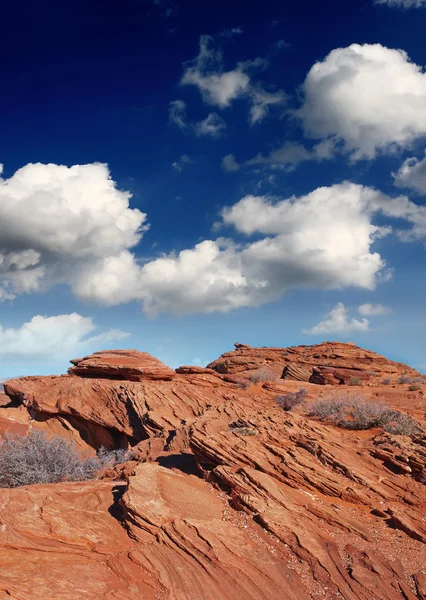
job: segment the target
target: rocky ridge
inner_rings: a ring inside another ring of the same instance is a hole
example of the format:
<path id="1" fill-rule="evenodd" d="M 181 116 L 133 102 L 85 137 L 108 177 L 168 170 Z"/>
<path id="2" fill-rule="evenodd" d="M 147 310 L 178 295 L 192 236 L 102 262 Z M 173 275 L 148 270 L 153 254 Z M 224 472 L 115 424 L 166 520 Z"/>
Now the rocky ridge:
<path id="1" fill-rule="evenodd" d="M 26 377 L 4 383 L 9 405 L 0 408 L 0 431 L 25 432 L 34 428 L 75 440 L 83 450 L 90 451 L 102 444 L 112 447 L 133 447 L 139 459 L 107 473 L 103 480 L 0 489 L 0 598 L 24 600 L 42 597 L 48 600 L 91 599 L 232 600 L 310 599 L 415 600 L 426 598 L 426 437 L 422 432 L 411 437 L 391 435 L 379 429 L 360 431 L 345 430 L 310 419 L 302 409 L 284 413 L 275 402 L 276 395 L 306 387 L 309 402 L 333 392 L 337 380 L 345 387 L 346 375 L 340 380 L 336 371 L 358 372 L 364 387 L 354 387 L 372 401 L 383 398 L 392 407 L 409 413 L 426 428 L 424 388 L 412 393 L 407 385 L 396 384 L 401 375 L 420 377 L 414 370 L 352 345 L 329 343 L 316 346 L 284 349 L 257 349 L 239 345 L 206 368 L 186 366 L 173 371 L 146 353 L 131 351 L 99 353 L 73 362 L 68 375 L 53 377 Z M 266 367 L 277 378 L 243 389 L 241 378 Z M 331 369 L 332 379 L 313 381 L 316 370 Z M 381 376 L 390 376 L 394 386 L 381 385 Z"/>

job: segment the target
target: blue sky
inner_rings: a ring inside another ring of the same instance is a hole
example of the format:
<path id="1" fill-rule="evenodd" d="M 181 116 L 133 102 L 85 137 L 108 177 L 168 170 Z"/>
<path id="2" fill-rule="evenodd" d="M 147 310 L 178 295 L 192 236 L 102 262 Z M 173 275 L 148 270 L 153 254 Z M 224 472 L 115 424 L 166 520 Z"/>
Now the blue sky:
<path id="1" fill-rule="evenodd" d="M 1 37 L 0 162 L 3 166 L 0 183 L 0 377 L 65 372 L 69 359 L 98 349 L 132 347 L 151 352 L 169 364 L 205 364 L 237 343 L 284 346 L 333 340 L 352 341 L 425 371 L 426 115 L 426 47 L 423 42 L 426 19 L 426 0 L 381 0 L 306 2 L 216 2 L 212 4 L 163 0 L 75 1 L 72 6 L 51 2 L 10 4 L 3 9 L 4 30 Z"/>

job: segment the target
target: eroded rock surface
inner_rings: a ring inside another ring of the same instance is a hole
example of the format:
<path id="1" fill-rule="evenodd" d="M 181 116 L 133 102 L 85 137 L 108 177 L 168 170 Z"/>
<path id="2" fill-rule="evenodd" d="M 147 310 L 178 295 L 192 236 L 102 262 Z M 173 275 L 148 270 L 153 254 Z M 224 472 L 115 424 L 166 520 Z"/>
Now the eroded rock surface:
<path id="1" fill-rule="evenodd" d="M 145 381 L 170 380 L 174 377 L 175 373 L 172 369 L 148 353 L 135 350 L 115 350 L 98 352 L 80 359 L 74 359 L 71 361 L 74 366 L 68 370 L 69 374 L 84 377 L 104 378 L 131 381 Z"/>
<path id="2" fill-rule="evenodd" d="M 282 348 L 256 348 L 241 344 L 235 344 L 235 350 L 224 354 L 207 366 L 219 373 L 248 375 L 255 370 L 262 369 L 268 370 L 272 375 L 280 378 L 312 383 L 337 385 L 350 383 L 351 379 L 357 378 L 363 381 L 373 381 L 378 378 L 389 377 L 393 383 L 402 375 L 418 378 L 421 374 L 406 365 L 389 360 L 374 352 L 360 348 L 353 343 L 325 342 L 317 345 Z"/>
<path id="3" fill-rule="evenodd" d="M 414 375 L 414 371 L 351 345 L 331 344 L 295 349 L 254 349 L 243 345 L 211 364 L 212 368 L 182 367 L 169 376 L 134 381 L 135 373 L 119 359 L 96 377 L 90 369 L 59 377 L 27 377 L 4 383 L 11 403 L 0 408 L 0 432 L 25 433 L 35 428 L 75 440 L 85 452 L 102 444 L 112 447 L 132 445 L 139 460 L 110 470 L 104 480 L 0 490 L 0 598 L 62 600 L 127 600 L 134 597 L 149 600 L 413 600 L 425 598 L 426 533 L 426 429 L 424 390 L 410 391 L 407 385 L 383 386 L 380 377 L 386 373 L 396 381 L 402 373 Z M 368 385 L 362 391 L 367 401 L 385 400 L 392 408 L 405 411 L 416 419 L 424 430 L 410 437 L 387 434 L 379 428 L 363 431 L 343 430 L 308 417 L 304 406 L 286 413 L 276 405 L 275 396 L 306 388 L 308 403 L 333 392 L 337 378 L 346 392 L 346 371 L 367 373 Z M 279 376 L 273 381 L 241 387 L 244 376 L 261 367 L 272 369 Z M 328 377 L 321 386 L 306 380 L 307 374 L 317 369 Z M 279 378 L 286 367 L 288 377 Z"/>

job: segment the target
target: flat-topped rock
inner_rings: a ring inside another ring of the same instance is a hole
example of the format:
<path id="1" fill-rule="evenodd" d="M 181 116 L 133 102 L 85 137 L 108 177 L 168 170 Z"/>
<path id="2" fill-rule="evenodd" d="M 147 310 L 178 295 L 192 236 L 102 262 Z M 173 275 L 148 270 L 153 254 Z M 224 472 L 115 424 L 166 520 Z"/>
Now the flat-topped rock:
<path id="1" fill-rule="evenodd" d="M 68 373 L 72 375 L 89 378 L 103 378 L 119 380 L 136 381 L 150 381 L 163 380 L 170 381 L 175 375 L 175 371 L 156 358 L 148 353 L 135 350 L 112 350 L 97 352 L 87 357 L 75 359 L 70 361 L 74 366 L 69 368 Z"/>

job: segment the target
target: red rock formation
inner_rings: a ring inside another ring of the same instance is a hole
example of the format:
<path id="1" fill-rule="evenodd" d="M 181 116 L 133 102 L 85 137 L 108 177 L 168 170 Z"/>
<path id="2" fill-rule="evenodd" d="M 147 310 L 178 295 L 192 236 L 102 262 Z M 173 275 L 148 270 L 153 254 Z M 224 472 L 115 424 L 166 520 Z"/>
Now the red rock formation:
<path id="1" fill-rule="evenodd" d="M 132 381 L 142 381 L 171 380 L 175 374 L 173 370 L 157 359 L 148 353 L 142 352 L 135 350 L 117 350 L 98 352 L 81 359 L 74 359 L 71 361 L 74 366 L 68 370 L 69 374 L 84 377 L 103 378 Z"/>
<path id="2" fill-rule="evenodd" d="M 104 600 L 138 598 L 149 600 L 317 600 L 418 600 L 425 597 L 426 531 L 426 435 L 396 436 L 377 429 L 358 432 L 340 429 L 308 418 L 303 407 L 287 414 L 275 404 L 275 395 L 300 389 L 304 370 L 326 377 L 326 382 L 346 381 L 353 371 L 369 376 L 369 386 L 362 390 L 367 400 L 385 399 L 392 408 L 407 411 L 426 428 L 424 391 L 409 392 L 408 386 L 380 386 L 381 374 L 390 373 L 392 378 L 415 371 L 353 346 L 330 344 L 288 350 L 241 347 L 212 364 L 216 371 L 197 367 L 180 367 L 172 378 L 137 381 L 111 378 L 128 374 L 120 359 L 98 378 L 86 375 L 90 369 L 59 377 L 29 377 L 6 382 L 5 387 L 14 407 L 0 408 L 0 428 L 39 428 L 78 440 L 82 446 L 133 444 L 139 461 L 111 470 L 102 481 L 31 486 L 9 490 L 0 488 L 0 597 L 27 600 L 35 598 Z M 264 366 L 278 374 L 277 380 L 240 390 L 241 376 Z M 308 400 L 329 394 L 331 387 L 304 382 Z M 290 378 L 279 379 L 285 367 Z M 373 369 L 379 376 L 367 375 Z"/>
<path id="3" fill-rule="evenodd" d="M 252 371 L 262 368 L 267 368 L 278 378 L 309 382 L 319 384 L 330 384 L 335 385 L 349 383 L 351 379 L 358 378 L 362 381 L 373 381 L 377 378 L 390 377 L 394 383 L 401 375 L 405 374 L 410 377 L 419 377 L 420 373 L 403 364 L 391 361 L 374 352 L 357 347 L 354 343 L 326 342 L 317 345 L 282 348 L 257 348 L 240 344 L 235 344 L 235 350 L 224 354 L 207 366 L 220 373 L 248 375 Z"/>

